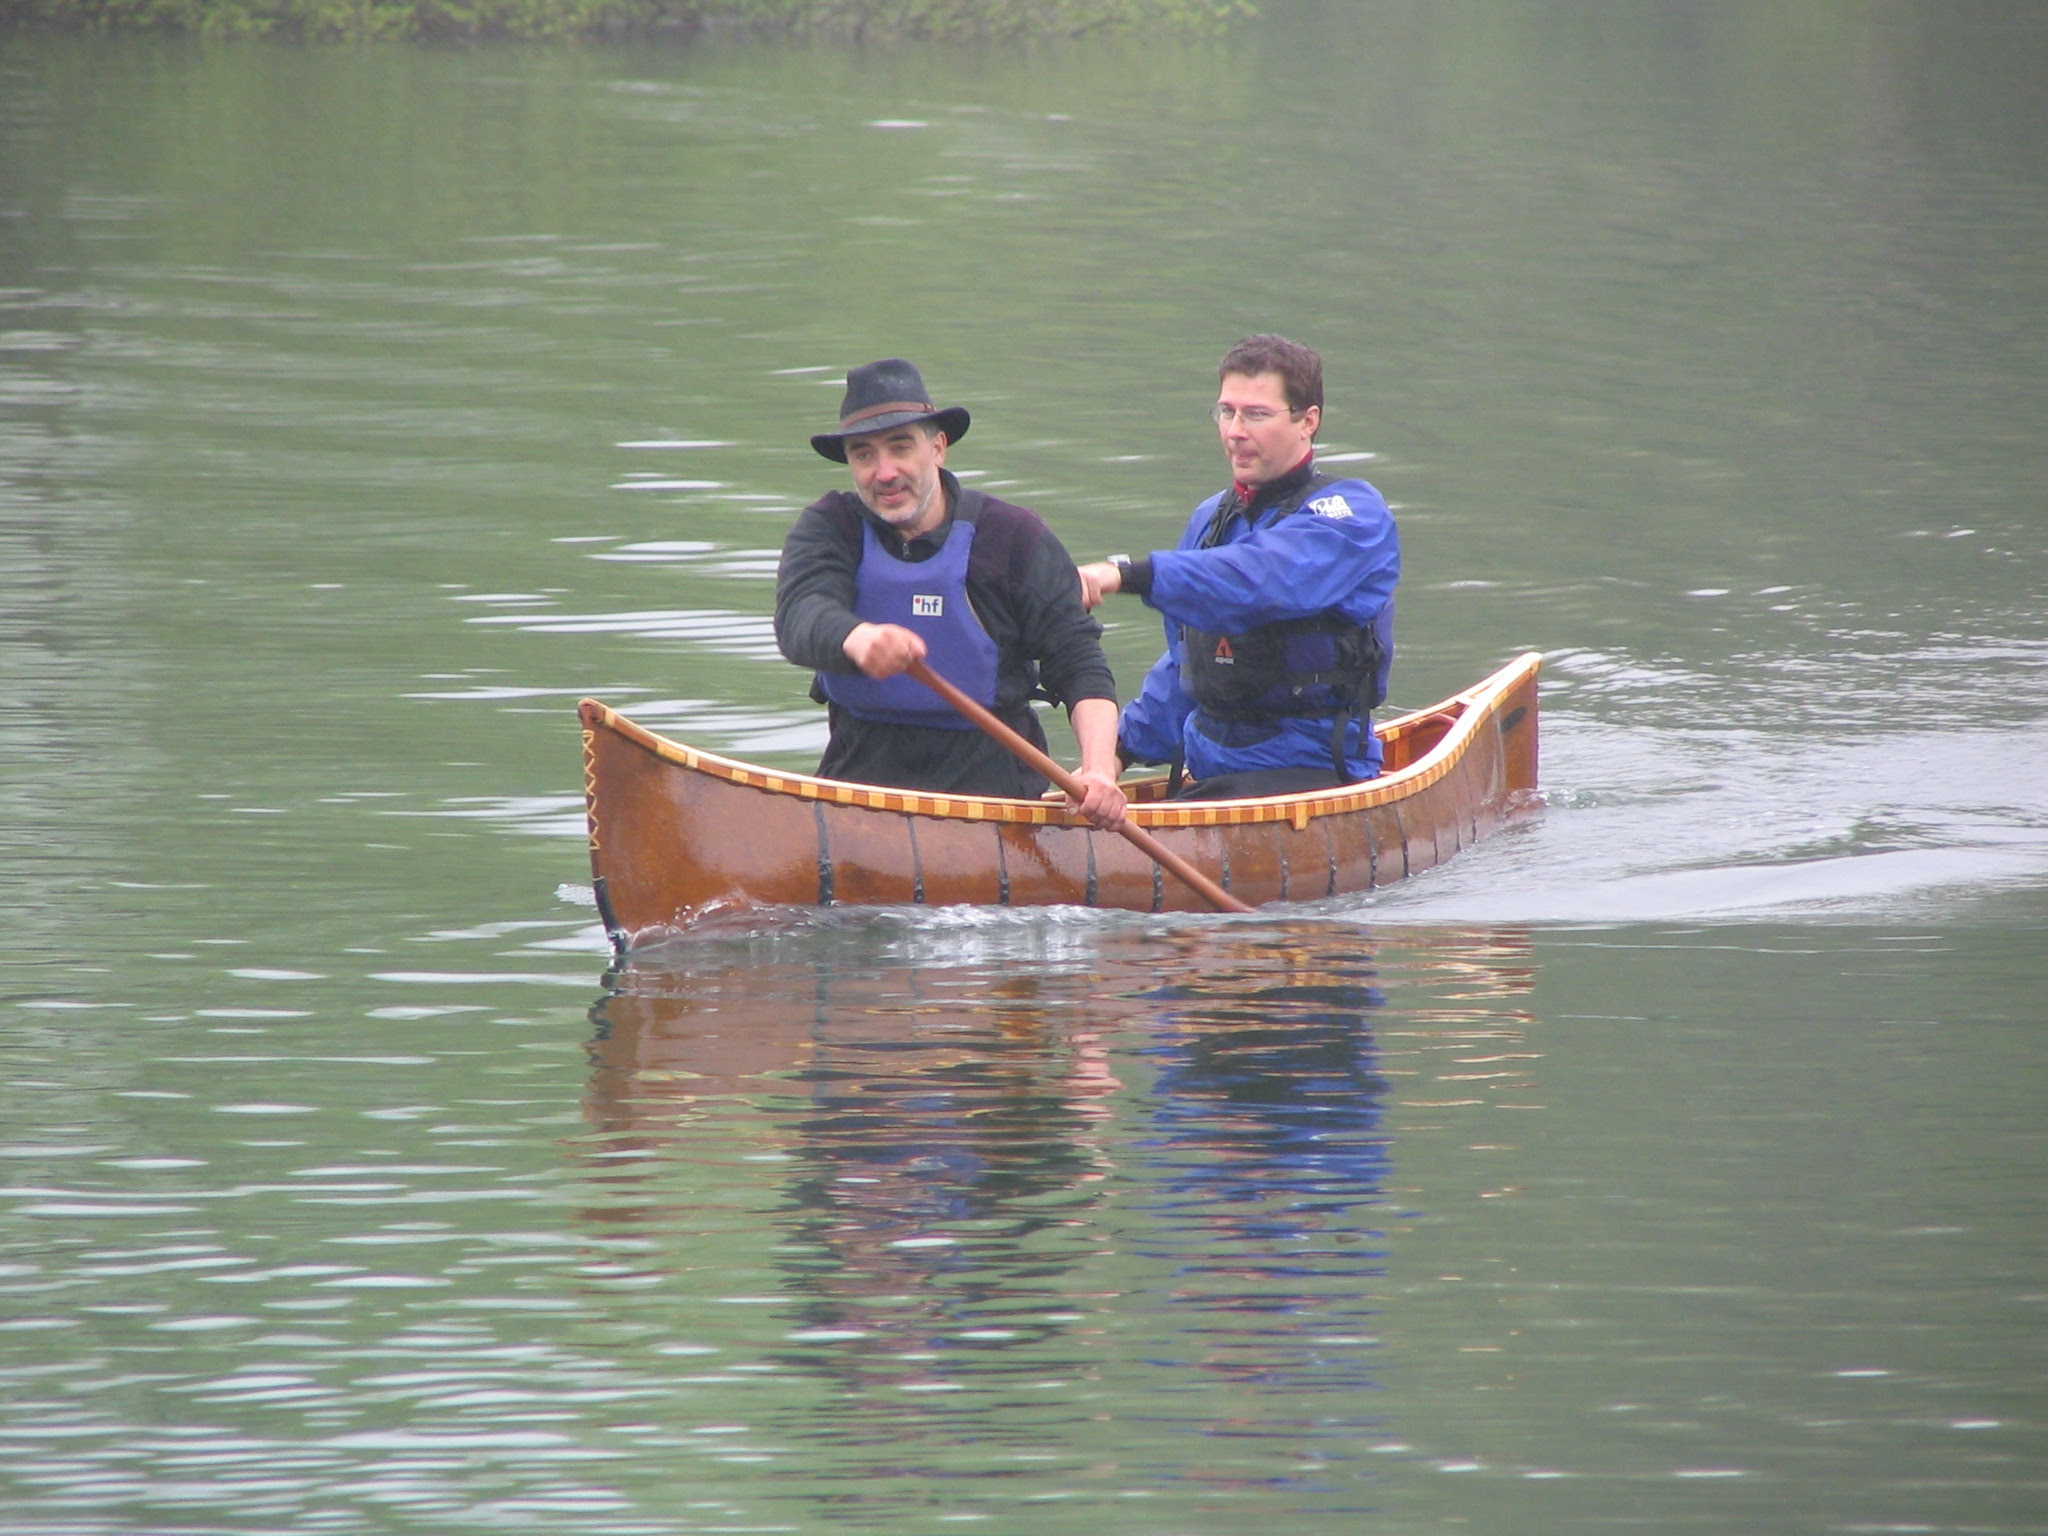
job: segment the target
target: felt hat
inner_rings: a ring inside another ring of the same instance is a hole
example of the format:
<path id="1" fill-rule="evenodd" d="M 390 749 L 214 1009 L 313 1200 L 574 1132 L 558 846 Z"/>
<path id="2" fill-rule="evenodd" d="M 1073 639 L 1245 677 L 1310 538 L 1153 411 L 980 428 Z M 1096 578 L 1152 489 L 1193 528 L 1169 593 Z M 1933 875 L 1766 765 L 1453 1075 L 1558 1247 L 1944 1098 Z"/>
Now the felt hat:
<path id="1" fill-rule="evenodd" d="M 971 418 L 964 407 L 937 408 L 931 401 L 918 369 L 905 359 L 888 358 L 850 370 L 837 431 L 811 436 L 813 449 L 831 461 L 846 463 L 845 440 L 850 437 L 882 432 L 913 423 L 931 422 L 944 432 L 950 444 L 967 433 Z"/>

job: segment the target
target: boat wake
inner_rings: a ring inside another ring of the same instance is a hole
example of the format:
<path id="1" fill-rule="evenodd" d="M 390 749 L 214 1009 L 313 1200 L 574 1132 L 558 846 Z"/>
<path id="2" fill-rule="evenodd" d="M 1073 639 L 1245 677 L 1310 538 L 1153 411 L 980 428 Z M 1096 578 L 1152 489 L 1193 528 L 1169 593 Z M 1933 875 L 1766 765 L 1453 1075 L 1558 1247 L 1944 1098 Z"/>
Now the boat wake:
<path id="1" fill-rule="evenodd" d="M 2038 732 L 2000 729 L 1798 739 L 1797 747 L 1753 730 L 1678 730 L 1617 726 L 1549 707 L 1544 726 L 1545 813 L 1405 884 L 1325 905 L 1374 924 L 1455 923 L 1605 924 L 1636 921 L 1785 919 L 1830 922 L 1994 916 L 2021 905 L 2037 908 L 2048 879 L 2048 785 L 2041 774 Z"/>

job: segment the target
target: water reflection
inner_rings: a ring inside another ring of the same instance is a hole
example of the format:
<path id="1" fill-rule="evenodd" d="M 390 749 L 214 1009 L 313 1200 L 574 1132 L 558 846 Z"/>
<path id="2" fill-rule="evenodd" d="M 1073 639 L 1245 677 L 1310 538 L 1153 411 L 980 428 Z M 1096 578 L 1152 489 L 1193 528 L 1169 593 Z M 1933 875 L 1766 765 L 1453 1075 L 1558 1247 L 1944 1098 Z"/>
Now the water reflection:
<path id="1" fill-rule="evenodd" d="M 760 1131 L 786 1158 L 776 1191 L 781 1276 L 793 1341 L 836 1345 L 822 1365 L 867 1384 L 945 1383 L 947 1352 L 1020 1337 L 1017 1313 L 1043 1312 L 1082 1249 L 1084 1217 L 1108 1168 L 1094 1133 L 1104 1114 L 1097 1101 L 1112 1089 L 1098 1034 L 1066 1016 L 1088 1001 L 1073 978 L 989 965 L 947 969 L 865 963 L 831 951 L 789 965 L 694 966 L 682 972 L 631 971 L 597 1009 L 589 1116 L 608 1131 L 606 1156 L 615 1163 L 629 1147 L 658 1148 L 680 1119 L 719 1114 L 718 1100 L 749 1095 L 764 1116 Z M 606 1205 L 608 1222 L 659 1222 L 660 1206 Z M 659 1165 L 628 1173 L 613 1165 L 601 1179 L 667 1183 Z"/>
<path id="2" fill-rule="evenodd" d="M 1397 1020 L 1411 1050 L 1520 1037 L 1520 1011 L 1500 1030 L 1497 1008 L 1528 988 L 1527 939 L 1404 936 L 1396 967 L 1411 980 L 1416 966 L 1460 1004 L 1427 1014 L 1390 1011 L 1377 946 L 1355 925 L 1305 920 L 1165 928 L 1098 923 L 1084 954 L 1062 964 L 1057 926 L 968 928 L 945 937 L 907 927 L 707 943 L 632 962 L 592 1013 L 590 1223 L 694 1266 L 705 1258 L 675 1232 L 695 1219 L 686 1160 L 715 1143 L 763 1160 L 762 1215 L 774 1228 L 771 1296 L 783 1334 L 775 1365 L 835 1387 L 822 1413 L 781 1429 L 838 1442 L 828 1476 L 866 1479 L 843 1497 L 877 1515 L 898 1496 L 870 1464 L 878 1442 L 904 1476 L 970 1475 L 958 1461 L 979 1438 L 1033 1450 L 1072 1476 L 1100 1458 L 1087 1426 L 1106 1410 L 1134 1424 L 1117 1461 L 1090 1474 L 1100 1490 L 1289 1487 L 1300 1508 L 1352 1508 L 1329 1469 L 1397 1441 L 1377 1411 L 1375 1371 L 1388 1251 L 1392 1149 L 1379 1022 Z M 1429 1099 L 1435 1117 L 1486 1098 Z M 1008 1475 L 974 1461 L 983 1481 Z"/>
<path id="3" fill-rule="evenodd" d="M 1151 992 L 1153 1040 L 1140 1053 L 1155 1070 L 1146 1138 L 1149 1225 L 1135 1243 L 1139 1253 L 1170 1265 L 1170 1305 L 1183 1312 L 1224 1314 L 1192 1322 L 1201 1344 L 1186 1362 L 1194 1369 L 1291 1390 L 1366 1386 L 1364 1356 L 1315 1345 L 1366 1345 L 1372 1294 L 1384 1272 L 1384 1237 L 1373 1219 L 1390 1159 L 1380 1119 L 1387 1081 L 1376 1073 L 1372 1015 L 1386 1000 L 1375 981 L 1375 955 L 1307 929 L 1217 969 L 1189 966 L 1189 977 Z"/>

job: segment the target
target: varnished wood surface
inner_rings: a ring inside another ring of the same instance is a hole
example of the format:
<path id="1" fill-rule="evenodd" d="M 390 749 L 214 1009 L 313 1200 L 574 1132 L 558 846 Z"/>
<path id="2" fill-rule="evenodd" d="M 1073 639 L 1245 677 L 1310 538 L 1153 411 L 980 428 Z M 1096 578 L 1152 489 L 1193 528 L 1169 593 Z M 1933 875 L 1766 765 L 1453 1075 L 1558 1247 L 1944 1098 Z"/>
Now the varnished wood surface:
<path id="1" fill-rule="evenodd" d="M 1117 835 L 1092 829 L 1057 802 L 934 795 L 839 782 L 726 759 L 658 736 L 593 699 L 581 702 L 592 864 L 608 929 L 623 948 L 678 928 L 707 912 L 761 904 L 1077 904 L 1142 910 L 1205 910 L 1206 904 Z M 1386 763 L 1378 779 L 1310 794 L 1235 801 L 1162 802 L 1158 777 L 1128 784 L 1134 821 L 1225 889 L 1249 903 L 1310 900 L 1379 886 L 1439 864 L 1533 800 L 1538 768 L 1537 676 L 1541 656 L 1530 652 L 1454 699 L 1379 726 Z"/>

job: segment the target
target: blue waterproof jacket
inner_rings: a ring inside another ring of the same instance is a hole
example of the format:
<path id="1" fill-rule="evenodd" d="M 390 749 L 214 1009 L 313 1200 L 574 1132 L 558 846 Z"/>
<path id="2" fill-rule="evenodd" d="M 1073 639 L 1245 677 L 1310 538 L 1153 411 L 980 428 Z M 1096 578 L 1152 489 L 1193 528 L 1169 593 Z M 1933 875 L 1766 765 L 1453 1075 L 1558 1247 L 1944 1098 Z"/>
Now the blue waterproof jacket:
<path id="1" fill-rule="evenodd" d="M 1220 774 L 1272 768 L 1330 766 L 1332 725 L 1328 716 L 1290 717 L 1255 727 L 1205 717 L 1182 685 L 1183 627 L 1231 635 L 1281 620 L 1332 614 L 1378 629 L 1386 654 L 1378 689 L 1383 695 L 1393 649 L 1392 602 L 1400 567 L 1398 530 L 1382 495 L 1363 479 L 1344 479 L 1312 490 L 1298 511 L 1279 517 L 1308 477 L 1307 467 L 1262 490 L 1246 516 L 1241 507 L 1210 548 L 1201 547 L 1219 509 L 1236 494 L 1227 490 L 1197 506 L 1177 547 L 1137 563 L 1143 577 L 1131 586 L 1164 615 L 1166 649 L 1120 717 L 1120 739 L 1134 761 L 1169 762 L 1181 753 L 1188 773 L 1199 781 Z M 1362 718 L 1347 727 L 1346 763 L 1353 776 L 1366 779 L 1380 772 L 1381 746 Z"/>

